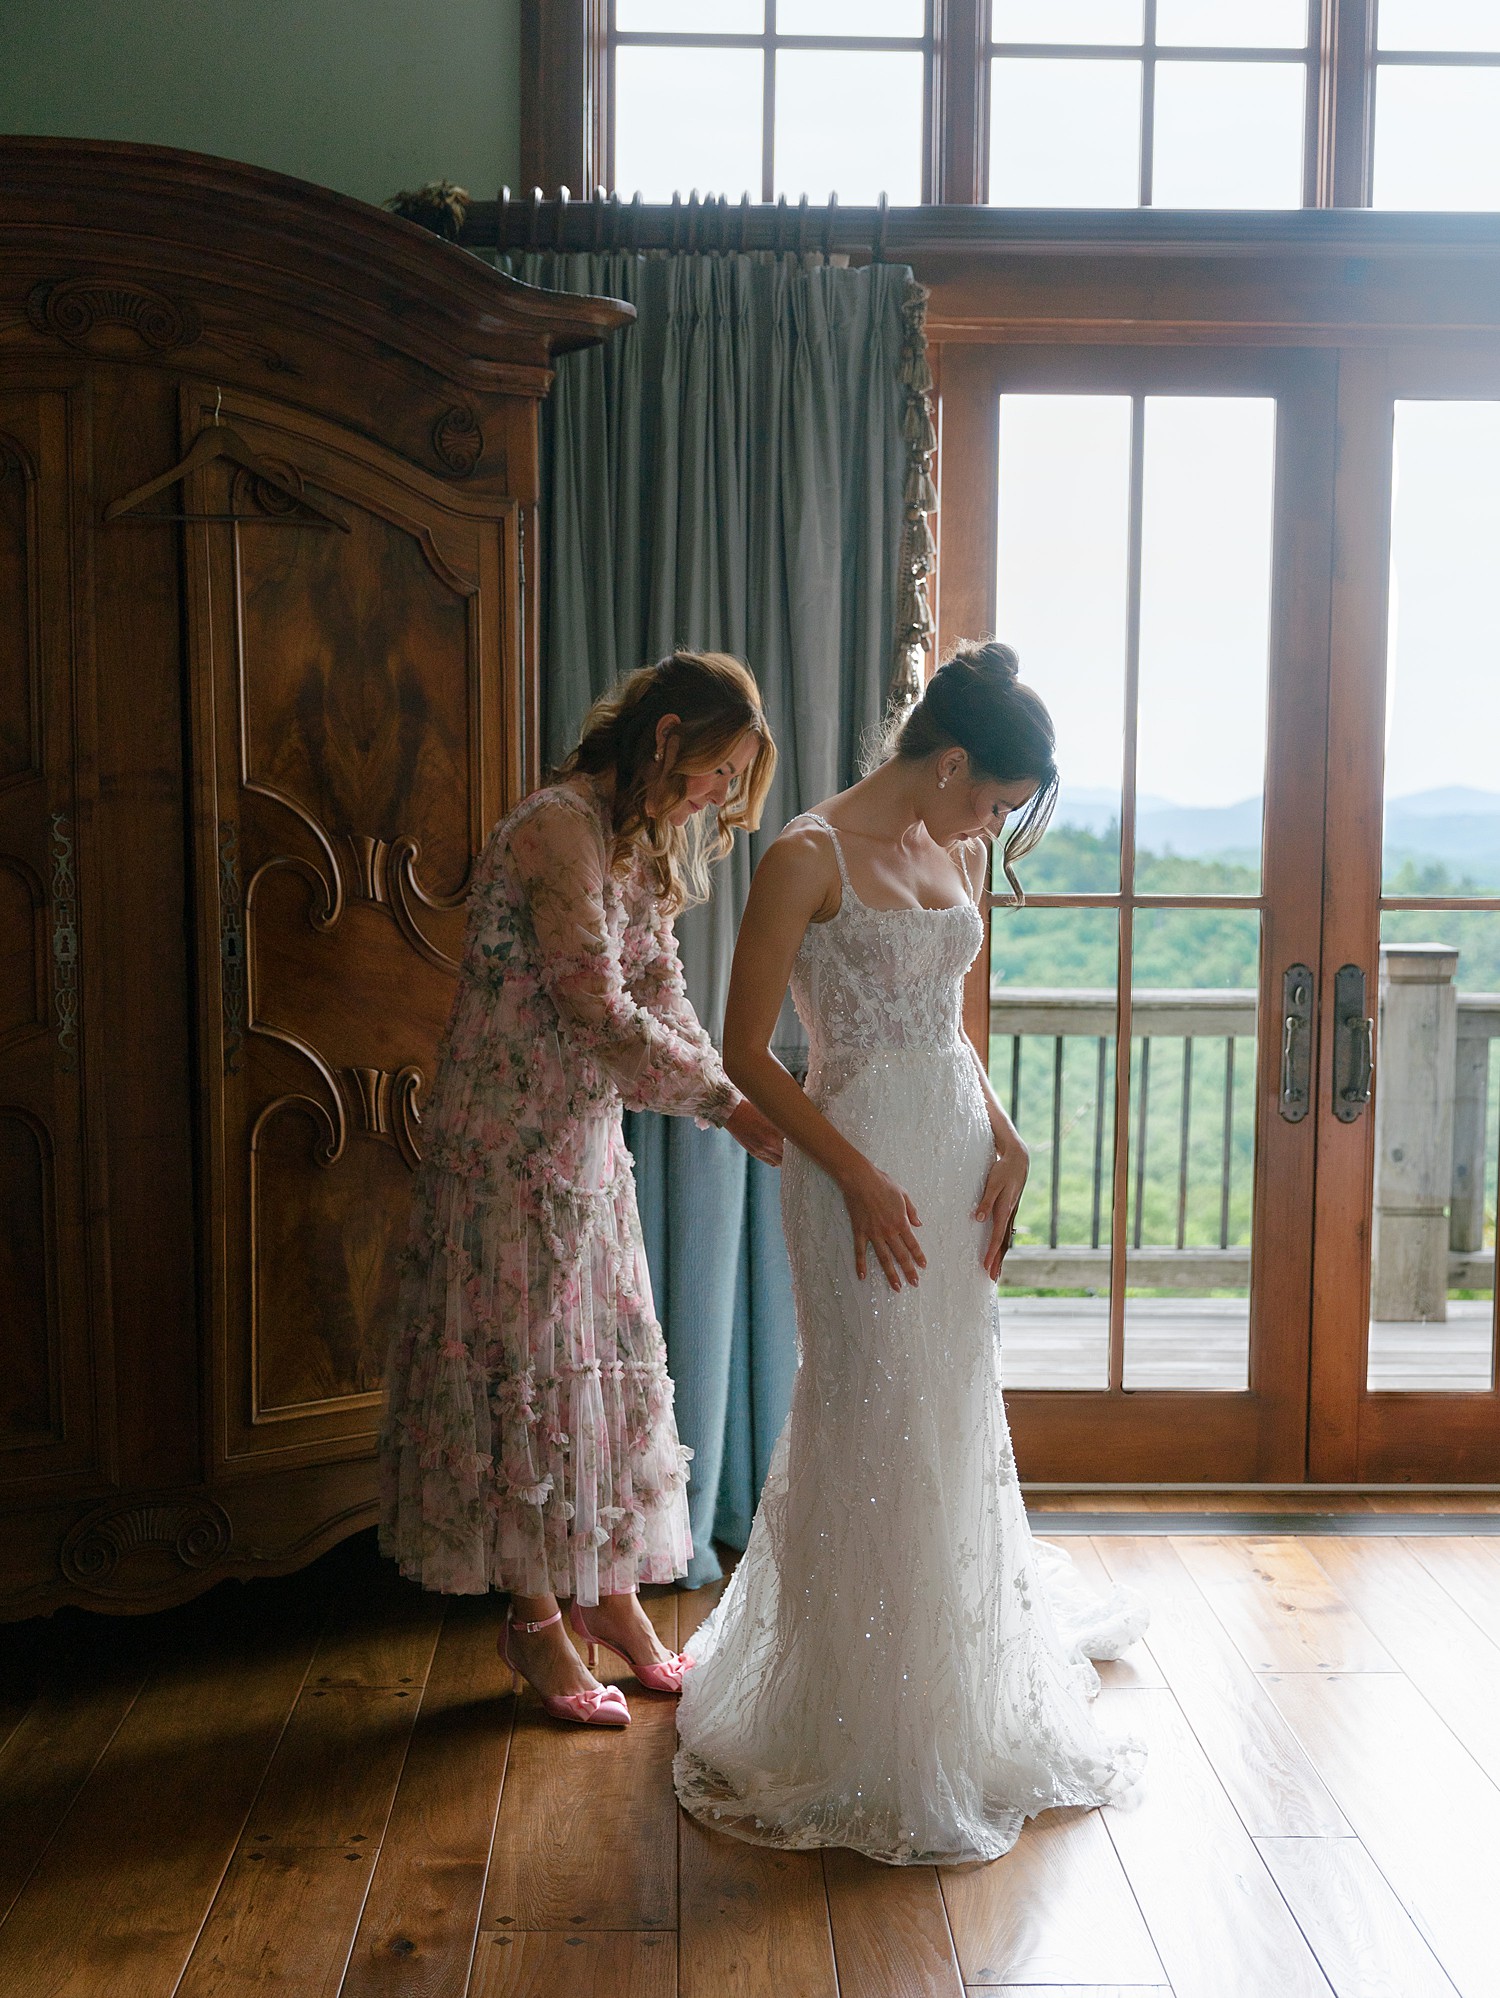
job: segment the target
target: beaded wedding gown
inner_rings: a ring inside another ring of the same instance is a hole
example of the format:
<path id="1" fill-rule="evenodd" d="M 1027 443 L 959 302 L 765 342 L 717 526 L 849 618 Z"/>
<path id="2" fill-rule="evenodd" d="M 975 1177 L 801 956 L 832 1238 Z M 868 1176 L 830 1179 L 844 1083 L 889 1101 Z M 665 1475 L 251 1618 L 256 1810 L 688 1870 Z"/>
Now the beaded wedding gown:
<path id="1" fill-rule="evenodd" d="M 718 1607 L 687 1648 L 696 1662 L 681 1697 L 675 1779 L 683 1807 L 711 1827 L 780 1847 L 847 1846 L 887 1863 L 981 1861 L 1007 1851 L 1029 1816 L 1047 1808 L 1117 1801 L 1136 1784 L 1144 1754 L 1136 1743 L 1103 1738 L 1088 1708 L 1099 1681 L 1089 1660 L 1115 1657 L 1145 1629 L 1148 1611 L 1133 1591 L 1094 1597 L 1061 1550 L 1030 1536 L 1001 1397 L 998 1298 L 979 1261 L 984 1229 L 972 1217 L 994 1150 L 975 1057 L 961 1030 L 961 981 L 984 937 L 976 906 L 879 911 L 857 901 L 832 827 L 808 814 L 833 840 L 844 891 L 835 917 L 809 926 L 794 965 L 791 992 L 812 1044 L 807 1092 L 837 1127 L 906 1189 L 916 1206 L 927 1265 L 915 1287 L 892 1292 L 872 1255 L 864 1283 L 855 1278 L 850 1220 L 834 1182 L 789 1144 L 783 1168 L 783 1214 L 795 1294 L 801 1361 L 788 1420 L 777 1444 L 748 1546 Z"/>

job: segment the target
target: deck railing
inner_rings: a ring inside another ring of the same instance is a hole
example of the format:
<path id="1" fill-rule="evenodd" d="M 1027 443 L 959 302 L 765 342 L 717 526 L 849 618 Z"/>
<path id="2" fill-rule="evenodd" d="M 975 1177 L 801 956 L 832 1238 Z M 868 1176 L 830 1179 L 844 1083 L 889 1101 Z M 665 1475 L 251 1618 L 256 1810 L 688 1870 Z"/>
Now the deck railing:
<path id="1" fill-rule="evenodd" d="M 1127 1282 L 1145 1287 L 1193 1292 L 1244 1288 L 1249 1282 L 1256 1067 L 1256 993 L 1249 989 L 1139 990 L 1133 994 L 1127 1201 Z M 1032 1175 L 1019 1238 L 1005 1266 L 1012 1287 L 1104 1290 L 1108 1285 L 1114 1151 L 1115 995 L 1112 990 L 997 987 L 991 992 L 991 1073 L 1032 1151 Z M 1500 994 L 1454 993 L 1425 996 L 1425 1002 L 1450 1007 L 1453 1037 L 1434 1049 L 1450 1082 L 1423 1094 L 1419 1113 L 1452 1166 L 1435 1196 L 1446 1223 L 1446 1265 L 1435 1273 L 1439 1288 L 1490 1287 L 1495 1253 L 1486 1243 L 1486 1214 L 1494 1215 L 1493 1133 L 1500 1088 Z M 1399 1018 L 1382 1019 L 1380 1043 L 1390 1061 L 1419 1059 Z M 1430 1297 L 1423 1308 L 1394 1315 L 1441 1316 Z M 1382 1182 L 1397 1170 L 1377 1173 L 1376 1214 L 1382 1209 Z"/>

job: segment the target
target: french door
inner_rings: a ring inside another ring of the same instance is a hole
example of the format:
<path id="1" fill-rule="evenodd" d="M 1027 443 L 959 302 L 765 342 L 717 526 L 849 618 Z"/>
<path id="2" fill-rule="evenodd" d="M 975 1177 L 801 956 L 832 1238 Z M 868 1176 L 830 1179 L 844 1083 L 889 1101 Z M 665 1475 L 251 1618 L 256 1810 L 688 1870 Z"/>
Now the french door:
<path id="1" fill-rule="evenodd" d="M 1359 967 L 1373 990 L 1364 1012 L 1374 1073 L 1374 1114 L 1357 1121 L 1319 1119 L 1309 1463 L 1314 1479 L 1500 1483 L 1494 1268 L 1500 1059 L 1500 361 L 1489 351 L 1380 349 L 1343 355 L 1338 394 L 1324 965 Z M 1324 1063 L 1346 1060 L 1334 1003 L 1322 1020 Z"/>
<path id="2" fill-rule="evenodd" d="M 1443 871 L 1409 836 L 1413 814 L 1442 818 L 1444 783 L 1426 783 L 1386 814 L 1388 865 L 1381 877 L 1382 798 L 1438 752 L 1419 694 L 1451 634 L 1438 619 L 1443 459 L 1401 401 L 1437 391 L 1401 359 L 1322 350 L 949 346 L 942 351 L 941 626 L 946 640 L 992 629 L 1014 644 L 1057 719 L 1063 792 L 1051 835 L 1022 868 L 1027 907 L 997 909 L 992 926 L 991 1074 L 1029 1140 L 1034 1172 L 1004 1283 L 1005 1375 L 1023 1475 L 1033 1481 L 1291 1482 L 1495 1477 L 1493 1170 L 1500 1089 L 1491 1089 L 1485 972 L 1494 925 L 1493 1035 L 1500 1039 L 1500 900 L 1484 873 Z M 1387 757 L 1387 606 L 1393 562 L 1426 626 L 1393 652 L 1395 757 Z M 1406 425 L 1413 491 L 1391 516 L 1392 444 Z M 1459 918 L 1468 953 L 1456 978 L 1447 934 L 1413 935 L 1429 915 Z M 1485 627 L 1483 572 L 1475 572 L 1469 623 Z M 1483 450 L 1472 446 L 1466 491 L 1484 488 Z M 1442 693 L 1451 704 L 1469 681 L 1451 671 Z M 1443 825 L 1440 852 L 1466 831 Z"/>

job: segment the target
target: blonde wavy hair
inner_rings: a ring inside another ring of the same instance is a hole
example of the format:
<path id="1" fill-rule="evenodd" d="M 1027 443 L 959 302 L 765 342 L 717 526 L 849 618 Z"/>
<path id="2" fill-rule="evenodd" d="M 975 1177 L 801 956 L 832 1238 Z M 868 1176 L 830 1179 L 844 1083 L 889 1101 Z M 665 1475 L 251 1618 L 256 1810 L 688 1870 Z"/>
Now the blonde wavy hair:
<path id="1" fill-rule="evenodd" d="M 630 673 L 589 708 L 579 743 L 554 774 L 561 780 L 576 775 L 613 777 L 613 867 L 620 868 L 638 851 L 647 856 L 659 896 L 672 915 L 710 895 L 709 868 L 731 850 L 736 831 L 757 829 L 778 756 L 754 679 L 743 664 L 727 654 L 678 650 L 656 664 Z M 695 814 L 683 827 L 670 824 L 669 814 L 685 797 L 689 778 L 715 769 L 748 730 L 759 738 L 754 756 L 715 815 Z M 678 718 L 668 740 L 669 769 L 656 776 L 656 735 L 659 722 L 671 714 Z"/>

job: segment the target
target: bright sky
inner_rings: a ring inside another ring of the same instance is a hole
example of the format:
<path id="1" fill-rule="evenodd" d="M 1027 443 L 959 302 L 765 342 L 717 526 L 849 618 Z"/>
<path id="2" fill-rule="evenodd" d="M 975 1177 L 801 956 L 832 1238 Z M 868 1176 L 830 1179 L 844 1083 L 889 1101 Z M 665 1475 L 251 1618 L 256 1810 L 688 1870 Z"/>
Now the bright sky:
<path id="1" fill-rule="evenodd" d="M 1388 689 L 1387 796 L 1452 784 L 1500 792 L 1500 447 L 1500 402 L 1406 402 L 1396 407 Z"/>
<path id="2" fill-rule="evenodd" d="M 1145 404 L 1140 697 L 1139 789 L 1190 806 L 1227 804 L 1257 793 L 1262 784 L 1274 459 L 1273 404 L 1259 398 L 1148 397 Z M 1125 397 L 1016 395 L 1001 398 L 997 626 L 1054 709 L 1064 781 L 1069 787 L 1116 790 L 1120 780 L 1125 649 L 1129 404 Z M 1500 793 L 1500 402 L 1406 402 L 1396 407 L 1388 700 L 1387 794 L 1396 797 L 1455 784 Z"/>
<path id="3" fill-rule="evenodd" d="M 1256 793 L 1263 782 L 1275 405 L 1263 398 L 1148 397 L 1145 404 L 1138 789 L 1186 804 L 1226 804 Z M 1057 726 L 1059 763 L 1066 786 L 1118 790 L 1121 772 L 1126 632 L 1130 402 L 1123 396 L 1019 395 L 1001 398 L 997 630 L 1020 654 L 1023 673 L 1049 700 Z"/>

